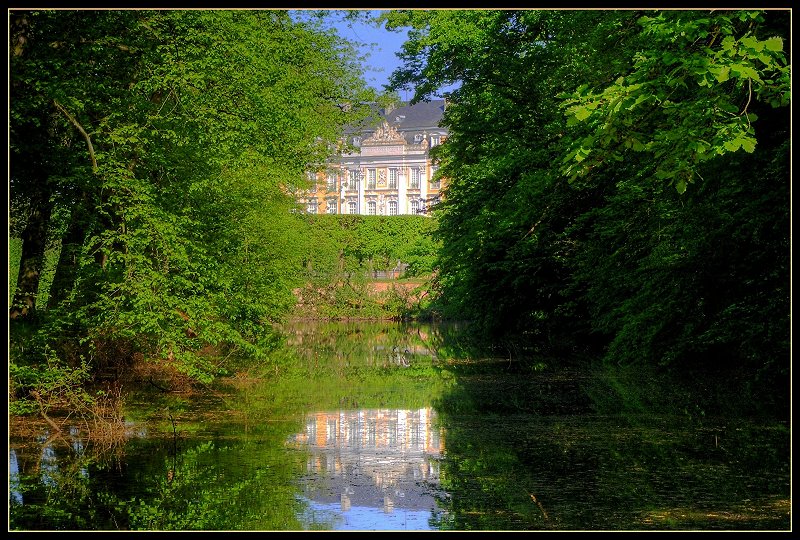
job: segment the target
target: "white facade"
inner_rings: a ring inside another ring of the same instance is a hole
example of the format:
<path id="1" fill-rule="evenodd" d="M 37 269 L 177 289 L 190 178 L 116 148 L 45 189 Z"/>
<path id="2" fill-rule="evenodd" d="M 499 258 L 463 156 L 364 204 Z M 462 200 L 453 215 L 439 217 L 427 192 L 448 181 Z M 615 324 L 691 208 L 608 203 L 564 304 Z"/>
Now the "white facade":
<path id="1" fill-rule="evenodd" d="M 432 145 L 439 144 L 446 136 L 446 131 L 436 125 L 443 110 L 443 103 L 437 117 L 437 105 L 419 104 L 394 110 L 396 114 L 383 113 L 383 123 L 371 132 L 363 132 L 349 135 L 349 141 L 358 151 L 342 154 L 337 162 L 330 165 L 327 172 L 317 174 L 315 183 L 305 195 L 306 211 L 310 213 L 377 215 L 427 214 L 431 205 L 439 201 L 440 183 L 432 181 L 435 168 L 431 163 L 429 152 Z M 413 125 L 403 125 L 407 114 L 413 121 Z"/>

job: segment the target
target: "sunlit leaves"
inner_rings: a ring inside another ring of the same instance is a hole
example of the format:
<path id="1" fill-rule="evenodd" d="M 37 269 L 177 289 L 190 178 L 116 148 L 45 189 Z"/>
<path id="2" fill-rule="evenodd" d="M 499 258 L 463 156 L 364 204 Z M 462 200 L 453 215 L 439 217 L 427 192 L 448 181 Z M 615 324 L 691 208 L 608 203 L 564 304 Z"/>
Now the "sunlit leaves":
<path id="1" fill-rule="evenodd" d="M 23 136 L 34 132 L 81 164 L 81 169 L 46 149 L 45 158 L 72 168 L 49 185 L 45 195 L 74 210 L 74 241 L 83 243 L 68 301 L 50 314 L 58 323 L 73 325 L 98 343 L 125 342 L 126 353 L 161 359 L 203 381 L 215 372 L 214 363 L 196 353 L 209 347 L 226 347 L 264 358 L 274 323 L 291 307 L 299 262 L 294 254 L 302 243 L 291 194 L 293 186 L 302 184 L 305 170 L 325 161 L 343 126 L 364 114 L 359 104 L 370 99 L 353 54 L 356 49 L 335 35 L 295 22 L 282 10 L 109 10 L 94 12 L 51 11 L 30 13 L 33 31 L 14 65 L 13 133 L 16 144 L 27 143 Z M 55 98 L 77 119 L 73 123 L 54 109 L 50 124 L 37 126 L 30 119 L 42 104 L 51 108 Z M 22 176 L 24 164 L 41 153 L 30 143 L 12 167 L 12 175 L 31 184 L 32 178 Z M 84 126 L 95 147 L 98 174 L 89 174 L 86 145 L 73 124 Z M 35 126 L 23 133 L 19 126 Z M 342 103 L 354 104 L 347 112 Z"/>
<path id="2" fill-rule="evenodd" d="M 601 90 L 588 91 L 585 86 L 563 95 L 568 128 L 581 124 L 594 135 L 588 148 L 585 139 L 564 158 L 562 172 L 573 181 L 604 164 L 619 159 L 619 147 L 651 152 L 659 162 L 652 176 L 671 182 L 681 193 L 695 180 L 698 163 L 713 156 L 741 150 L 753 153 L 756 143 L 751 123 L 756 120 L 747 110 L 754 100 L 762 100 L 775 107 L 789 104 L 789 70 L 783 50 L 783 38 L 772 36 L 760 39 L 755 29 L 738 25 L 743 21 L 758 23 L 764 21 L 760 12 L 745 12 L 734 18 L 724 12 L 705 14 L 697 12 L 665 12 L 658 15 L 641 17 L 642 35 L 647 36 L 652 49 L 639 51 L 635 54 L 632 70 Z M 632 129 L 649 135 L 647 141 L 637 137 L 635 143 L 628 134 Z M 589 147 L 594 149 L 594 158 L 587 161 Z"/>

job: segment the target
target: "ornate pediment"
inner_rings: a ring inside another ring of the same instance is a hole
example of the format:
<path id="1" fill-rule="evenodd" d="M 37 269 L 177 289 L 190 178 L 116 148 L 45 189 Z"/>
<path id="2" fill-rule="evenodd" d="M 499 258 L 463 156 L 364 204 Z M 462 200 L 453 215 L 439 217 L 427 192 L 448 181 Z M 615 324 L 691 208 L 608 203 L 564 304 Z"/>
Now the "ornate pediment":
<path id="1" fill-rule="evenodd" d="M 388 122 L 384 121 L 371 136 L 362 141 L 362 145 L 385 145 L 390 144 L 394 145 L 399 144 L 405 144 L 405 138 L 398 132 L 396 128 L 388 124 Z"/>

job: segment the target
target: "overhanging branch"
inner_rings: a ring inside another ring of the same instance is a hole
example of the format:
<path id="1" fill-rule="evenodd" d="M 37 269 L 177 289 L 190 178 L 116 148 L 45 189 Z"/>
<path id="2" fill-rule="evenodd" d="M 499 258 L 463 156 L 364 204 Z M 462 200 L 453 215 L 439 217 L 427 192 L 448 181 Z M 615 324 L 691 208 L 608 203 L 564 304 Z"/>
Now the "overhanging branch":
<path id="1" fill-rule="evenodd" d="M 98 169 L 94 151 L 92 142 L 89 135 L 72 115 L 56 100 L 53 101 L 55 105 L 70 121 L 79 131 L 87 141 L 89 153 L 92 163 L 93 172 L 96 174 Z"/>

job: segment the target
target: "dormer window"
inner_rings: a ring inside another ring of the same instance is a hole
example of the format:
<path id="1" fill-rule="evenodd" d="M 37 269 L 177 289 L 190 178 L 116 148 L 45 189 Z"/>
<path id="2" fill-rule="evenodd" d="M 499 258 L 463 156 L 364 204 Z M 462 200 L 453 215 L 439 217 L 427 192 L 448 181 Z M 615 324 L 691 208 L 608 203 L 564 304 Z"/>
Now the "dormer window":
<path id="1" fill-rule="evenodd" d="M 395 117 L 395 121 L 399 123 L 400 122 L 401 122 L 405 119 L 405 115 L 399 115 Z"/>
<path id="2" fill-rule="evenodd" d="M 431 135 L 430 143 L 432 147 L 440 144 L 440 136 L 437 134 L 433 135 Z"/>
<path id="3" fill-rule="evenodd" d="M 356 136 L 352 138 L 352 142 L 353 146 L 360 146 L 361 142 L 361 138 L 360 136 Z"/>
<path id="4" fill-rule="evenodd" d="M 414 137 L 414 142 L 415 144 L 419 144 L 421 143 L 423 139 L 423 135 L 421 134 L 416 134 Z"/>

